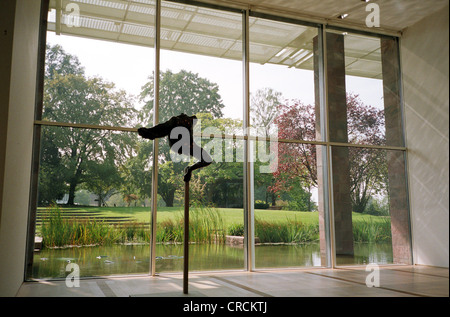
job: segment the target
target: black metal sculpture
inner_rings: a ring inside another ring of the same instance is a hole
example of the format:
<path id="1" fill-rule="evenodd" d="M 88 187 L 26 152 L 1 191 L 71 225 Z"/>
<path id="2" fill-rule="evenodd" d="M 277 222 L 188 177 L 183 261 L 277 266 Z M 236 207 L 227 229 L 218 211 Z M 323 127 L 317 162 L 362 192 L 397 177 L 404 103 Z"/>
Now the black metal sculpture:
<path id="1" fill-rule="evenodd" d="M 210 165 L 213 161 L 209 154 L 194 142 L 193 137 L 193 127 L 195 126 L 197 118 L 196 116 L 188 116 L 183 113 L 181 115 L 173 117 L 166 122 L 157 125 L 151 128 L 139 128 L 138 132 L 141 137 L 152 140 L 159 138 L 168 136 L 169 144 L 171 148 L 178 142 L 186 140 L 186 136 L 179 134 L 172 135 L 172 130 L 178 127 L 185 127 L 189 133 L 189 144 L 182 144 L 176 153 L 194 157 L 199 161 L 191 166 L 186 167 L 185 171 L 184 180 L 186 182 L 190 182 L 192 171 Z"/>
<path id="2" fill-rule="evenodd" d="M 184 177 L 185 187 L 184 226 L 184 259 L 183 282 L 183 293 L 188 295 L 188 280 L 189 246 L 188 248 L 189 240 L 189 184 L 191 177 L 192 171 L 210 165 L 213 161 L 209 154 L 194 142 L 193 137 L 193 127 L 195 126 L 197 118 L 196 116 L 188 116 L 183 113 L 181 115 L 173 117 L 171 119 L 164 123 L 159 124 L 151 128 L 139 128 L 138 132 L 141 137 L 152 140 L 159 138 L 168 136 L 169 144 L 172 150 L 174 149 L 174 145 L 180 142 L 182 143 L 176 152 L 179 154 L 190 156 L 195 158 L 199 161 L 194 164 L 185 168 L 185 173 Z M 184 130 L 176 131 L 172 133 L 173 130 L 179 127 L 187 128 Z M 187 133 L 190 135 L 183 135 Z"/>

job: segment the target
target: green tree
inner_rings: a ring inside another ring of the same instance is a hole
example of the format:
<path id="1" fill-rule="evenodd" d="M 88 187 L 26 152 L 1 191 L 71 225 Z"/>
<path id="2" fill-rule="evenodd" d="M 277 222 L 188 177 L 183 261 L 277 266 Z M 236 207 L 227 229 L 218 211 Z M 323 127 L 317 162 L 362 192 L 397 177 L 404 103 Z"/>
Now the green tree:
<path id="1" fill-rule="evenodd" d="M 279 107 L 282 102 L 282 93 L 275 91 L 271 88 L 264 88 L 258 90 L 253 94 L 251 96 L 251 107 L 252 126 L 257 128 L 261 128 L 265 131 L 263 136 L 269 137 L 273 123 L 279 114 Z"/>
<path id="2" fill-rule="evenodd" d="M 54 141 L 54 137 L 55 127 L 43 128 L 41 134 L 41 155 L 39 175 L 38 198 L 38 206 L 46 206 L 56 202 L 58 200 L 62 199 L 68 188 L 65 181 L 65 170 L 62 164 L 62 156 L 58 149 L 58 148 Z"/>
<path id="3" fill-rule="evenodd" d="M 62 162 L 62 156 L 55 141 L 58 133 L 55 128 L 43 128 L 41 134 L 41 156 L 39 176 L 38 205 L 47 205 L 54 203 L 58 200 L 63 198 L 68 189 L 65 179 L 66 171 Z M 60 45 L 51 46 L 47 45 L 46 50 L 45 81 L 46 84 L 54 79 L 55 76 L 62 75 L 84 75 L 84 70 L 81 66 L 77 57 L 66 53 Z"/>
<path id="4" fill-rule="evenodd" d="M 119 191 L 117 190 L 121 187 L 122 180 L 113 159 L 109 156 L 107 156 L 104 161 L 96 162 L 98 161 L 88 161 L 87 166 L 85 178 L 86 180 L 84 186 L 88 191 L 94 193 L 97 197 L 98 207 L 106 205 L 106 201 L 113 195 Z"/>
<path id="5" fill-rule="evenodd" d="M 44 93 L 44 104 L 43 119 L 48 121 L 111 126 L 125 126 L 130 125 L 135 114 L 131 99 L 125 92 L 115 89 L 115 85 L 97 77 L 87 78 L 77 58 L 67 53 L 60 46 L 47 47 L 47 60 Z M 89 169 L 118 166 L 119 162 L 123 161 L 128 153 L 131 141 L 129 135 L 125 133 L 119 134 L 97 129 L 61 128 L 52 128 L 51 145 L 48 139 L 43 139 L 43 147 L 52 146 L 58 149 L 58 163 L 61 168 L 58 172 L 63 175 L 69 195 L 68 204 L 73 205 L 77 186 L 86 182 L 91 188 L 98 185 L 99 178 L 91 176 L 100 173 Z M 91 180 L 97 184 L 88 184 Z M 109 161 L 105 164 L 107 156 Z"/>
<path id="6" fill-rule="evenodd" d="M 145 204 L 145 200 L 150 197 L 151 192 L 152 172 L 152 162 L 151 158 L 152 154 L 152 142 L 147 142 L 143 140 L 137 140 L 134 147 L 137 153 L 130 156 L 123 165 L 121 165 L 120 169 L 123 181 L 122 184 L 121 191 L 124 197 L 129 197 L 129 195 L 135 195 Z"/>
<path id="7" fill-rule="evenodd" d="M 215 119 L 223 116 L 222 110 L 224 106 L 219 93 L 219 88 L 217 84 L 211 82 L 207 79 L 201 77 L 197 74 L 184 70 L 182 70 L 178 73 L 174 73 L 168 70 L 160 73 L 160 88 L 159 93 L 160 97 L 159 104 L 159 121 L 164 122 L 168 120 L 173 116 L 177 116 L 183 113 L 190 115 L 194 115 L 200 113 L 211 113 Z M 141 99 L 144 103 L 140 116 L 144 124 L 149 125 L 153 124 L 154 83 L 154 74 L 149 78 L 149 82 L 142 87 Z"/>

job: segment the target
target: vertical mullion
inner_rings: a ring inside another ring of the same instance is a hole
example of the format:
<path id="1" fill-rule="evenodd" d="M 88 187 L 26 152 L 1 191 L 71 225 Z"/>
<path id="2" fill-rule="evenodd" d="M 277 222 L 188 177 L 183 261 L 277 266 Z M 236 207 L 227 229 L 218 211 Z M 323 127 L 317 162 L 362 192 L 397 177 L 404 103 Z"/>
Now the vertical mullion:
<path id="1" fill-rule="evenodd" d="M 323 110 L 321 114 L 322 126 L 325 127 L 324 135 L 326 144 L 326 160 L 325 165 L 326 181 L 324 182 L 325 202 L 325 215 L 327 216 L 326 220 L 327 252 L 327 265 L 334 269 L 336 266 L 335 241 L 334 214 L 333 192 L 332 187 L 332 170 L 331 151 L 329 125 L 330 121 L 329 114 L 328 89 L 329 77 L 328 79 L 327 32 L 326 25 L 322 25 L 321 32 L 321 48 L 323 72 L 322 79 L 322 86 Z"/>
<path id="2" fill-rule="evenodd" d="M 251 142 L 249 137 L 250 125 L 250 103 L 249 68 L 249 10 L 245 10 L 243 14 L 243 67 L 244 87 L 243 91 L 244 105 L 243 113 L 244 145 L 244 172 L 243 170 L 244 179 L 244 245 L 245 267 L 247 271 L 253 271 L 255 267 L 254 260 L 254 218 L 252 192 L 253 194 L 253 174 L 251 160 Z"/>
<path id="3" fill-rule="evenodd" d="M 396 41 L 397 49 L 397 55 L 399 83 L 399 96 L 400 100 L 401 122 L 402 142 L 402 146 L 405 147 L 404 155 L 405 167 L 406 198 L 408 221 L 409 226 L 410 248 L 410 254 L 411 262 L 414 266 L 415 263 L 414 252 L 414 243 L 412 227 L 413 223 L 412 224 L 413 220 L 411 216 L 411 198 L 409 170 L 409 163 L 407 146 L 406 123 L 404 96 L 404 84 L 402 68 L 401 49 L 402 47 L 401 43 L 402 39 L 397 37 Z"/>
<path id="4" fill-rule="evenodd" d="M 158 163 L 158 159 L 159 143 L 157 138 L 153 142 L 153 157 L 152 180 L 151 207 L 151 239 L 150 262 L 150 272 L 151 276 L 156 276 L 156 249 L 157 209 Z M 159 122 L 159 95 L 160 73 L 160 48 L 161 14 L 161 0 L 156 0 L 155 21 L 155 57 L 154 88 L 153 125 L 156 126 Z"/>
<path id="5" fill-rule="evenodd" d="M 32 270 L 34 254 L 34 250 L 36 227 L 36 219 L 38 199 L 39 174 L 40 166 L 42 129 L 41 125 L 34 125 L 32 160 L 32 167 L 30 195 L 29 201 L 27 237 L 26 258 L 24 279 L 27 280 L 32 277 Z M 44 89 L 46 54 L 48 15 L 49 7 L 49 0 L 42 0 L 41 4 L 38 51 L 38 67 L 36 81 L 36 92 L 35 115 L 34 113 L 35 120 L 41 120 L 43 111 Z"/>

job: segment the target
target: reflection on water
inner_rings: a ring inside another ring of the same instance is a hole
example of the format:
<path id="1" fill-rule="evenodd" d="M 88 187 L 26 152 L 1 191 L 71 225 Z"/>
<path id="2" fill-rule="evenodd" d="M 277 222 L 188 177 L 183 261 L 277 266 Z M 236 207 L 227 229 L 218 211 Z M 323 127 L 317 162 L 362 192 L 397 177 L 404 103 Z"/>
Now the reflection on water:
<path id="1" fill-rule="evenodd" d="M 318 243 L 311 243 L 309 244 L 281 245 L 262 245 L 255 248 L 255 264 L 256 268 L 269 268 L 290 267 L 301 266 L 306 267 L 321 266 L 320 247 Z"/>
<path id="2" fill-rule="evenodd" d="M 337 256 L 336 261 L 338 266 L 345 265 L 366 265 L 371 263 L 382 264 L 392 264 L 393 262 L 392 244 L 388 243 L 354 243 L 354 256 Z"/>
<path id="3" fill-rule="evenodd" d="M 58 249 L 46 249 L 35 254 L 32 278 L 65 278 L 69 272 L 64 272 L 68 263 L 75 263 L 79 265 L 81 277 L 87 277 L 104 275 L 127 274 L 148 274 L 150 265 L 150 245 L 114 245 L 106 246 Z M 255 248 L 255 256 L 256 268 L 307 267 L 321 266 L 319 243 L 288 245 L 260 245 Z M 242 247 L 232 247 L 227 245 L 209 244 L 192 244 L 189 249 L 190 261 L 189 267 L 190 271 L 212 271 L 217 270 L 244 269 L 244 251 Z M 355 243 L 354 250 L 356 255 L 352 257 L 337 257 L 337 265 L 366 264 L 370 263 L 387 264 L 392 263 L 392 246 L 388 244 L 377 244 Z M 158 244 L 156 248 L 156 272 L 181 272 L 183 268 L 183 246 L 179 244 Z"/>

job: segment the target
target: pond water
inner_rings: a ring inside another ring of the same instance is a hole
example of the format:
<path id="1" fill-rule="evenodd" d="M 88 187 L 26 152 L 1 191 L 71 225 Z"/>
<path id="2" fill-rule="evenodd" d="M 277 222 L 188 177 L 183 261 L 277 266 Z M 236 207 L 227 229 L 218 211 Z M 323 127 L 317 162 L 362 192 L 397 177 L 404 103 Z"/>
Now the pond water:
<path id="1" fill-rule="evenodd" d="M 135 274 L 148 274 L 150 265 L 150 245 L 120 245 L 64 248 L 58 249 L 45 249 L 35 253 L 33 267 L 32 278 L 63 278 L 67 276 L 66 267 L 68 263 L 77 263 L 80 269 L 80 277 Z M 321 266 L 320 251 L 318 242 L 308 244 L 286 245 L 259 245 L 255 247 L 255 268 L 308 267 Z M 191 244 L 189 249 L 190 261 L 189 268 L 192 271 L 244 270 L 244 248 L 217 244 Z M 337 265 L 361 264 L 362 265 L 370 263 L 387 264 L 392 263 L 392 248 L 390 244 L 377 244 L 355 243 L 355 255 L 351 257 L 337 257 Z M 183 272 L 183 244 L 156 244 L 156 272 Z"/>

